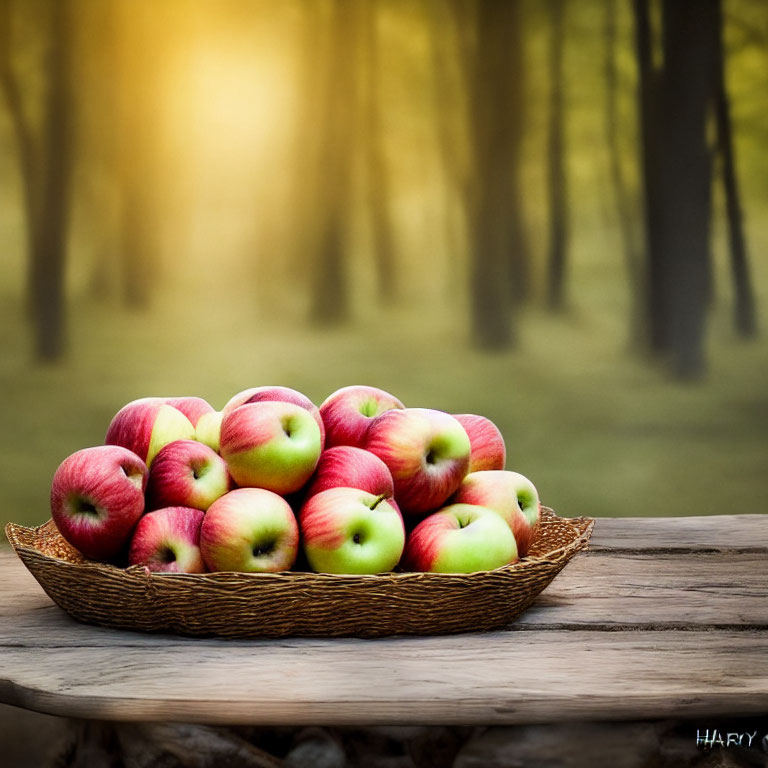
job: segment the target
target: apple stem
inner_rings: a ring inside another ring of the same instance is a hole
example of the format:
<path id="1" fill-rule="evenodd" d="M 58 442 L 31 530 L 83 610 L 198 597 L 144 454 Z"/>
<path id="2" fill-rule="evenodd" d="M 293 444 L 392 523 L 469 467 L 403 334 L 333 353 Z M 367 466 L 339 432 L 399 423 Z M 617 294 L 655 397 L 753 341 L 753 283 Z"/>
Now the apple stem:
<path id="1" fill-rule="evenodd" d="M 380 502 L 388 498 L 388 494 L 382 494 L 377 497 L 377 498 L 373 505 L 371 506 L 371 510 L 375 510 L 377 506 L 378 506 Z"/>

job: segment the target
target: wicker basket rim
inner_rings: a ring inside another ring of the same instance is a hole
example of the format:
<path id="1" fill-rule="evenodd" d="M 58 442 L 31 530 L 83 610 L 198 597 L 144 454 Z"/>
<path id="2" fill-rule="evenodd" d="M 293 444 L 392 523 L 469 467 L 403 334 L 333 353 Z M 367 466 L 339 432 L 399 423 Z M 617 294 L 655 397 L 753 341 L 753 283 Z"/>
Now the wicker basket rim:
<path id="1" fill-rule="evenodd" d="M 403 571 L 395 571 L 376 574 L 335 574 L 306 571 L 287 571 L 260 573 L 249 573 L 230 571 L 222 571 L 198 574 L 151 572 L 144 566 L 136 565 L 123 568 L 107 563 L 87 560 L 79 564 L 42 551 L 36 547 L 25 544 L 20 541 L 26 534 L 35 537 L 54 525 L 51 519 L 38 526 L 30 527 L 11 522 L 7 523 L 4 530 L 10 544 L 19 557 L 23 553 L 59 563 L 63 568 L 136 576 L 148 579 L 160 578 L 164 580 L 231 581 L 238 579 L 252 583 L 288 578 L 299 580 L 307 578 L 341 583 L 361 580 L 374 582 L 389 581 L 402 581 L 414 579 L 440 579 L 475 576 L 479 577 L 492 573 L 520 571 L 540 563 L 557 563 L 565 555 L 577 551 L 585 546 L 591 535 L 595 520 L 589 517 L 568 518 L 557 515 L 552 509 L 542 506 L 542 518 L 564 522 L 572 526 L 577 535 L 571 541 L 544 554 L 523 557 L 514 563 L 490 570 L 456 574 Z"/>
<path id="2" fill-rule="evenodd" d="M 586 548 L 595 522 L 592 518 L 565 518 L 542 506 L 541 524 L 532 544 L 531 555 L 509 566 L 470 574 L 406 572 L 374 574 L 334 574 L 294 571 L 271 573 L 218 572 L 199 574 L 154 573 L 141 566 L 123 567 L 85 560 L 63 539 L 51 520 L 35 529 L 11 523 L 6 526 L 7 537 L 21 560 L 51 599 L 76 620 L 100 626 L 141 631 L 170 631 L 192 636 L 245 637 L 380 637 L 396 635 L 429 635 L 498 629 L 517 618 L 575 555 Z M 339 613 L 341 603 L 351 610 Z"/>

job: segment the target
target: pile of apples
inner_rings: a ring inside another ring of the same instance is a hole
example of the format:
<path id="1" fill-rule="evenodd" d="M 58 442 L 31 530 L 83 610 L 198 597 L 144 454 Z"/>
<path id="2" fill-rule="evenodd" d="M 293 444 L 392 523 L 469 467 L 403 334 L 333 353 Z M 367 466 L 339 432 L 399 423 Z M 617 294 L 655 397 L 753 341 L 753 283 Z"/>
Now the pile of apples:
<path id="1" fill-rule="evenodd" d="M 86 557 L 95 560 L 143 566 L 157 572 L 200 573 L 208 571 L 277 572 L 297 567 L 326 573 L 373 574 L 394 570 L 467 573 L 498 568 L 526 555 L 540 516 L 539 495 L 531 482 L 518 473 L 505 471 L 506 451 L 501 433 L 489 419 L 476 415 L 454 415 L 427 408 L 407 408 L 393 395 L 371 386 L 349 386 L 332 393 L 319 408 L 301 393 L 287 387 L 265 386 L 239 392 L 218 412 L 201 397 L 145 398 L 126 404 L 111 420 L 104 445 L 80 450 L 63 461 L 54 475 L 51 493 L 51 515 L 62 536 Z"/>

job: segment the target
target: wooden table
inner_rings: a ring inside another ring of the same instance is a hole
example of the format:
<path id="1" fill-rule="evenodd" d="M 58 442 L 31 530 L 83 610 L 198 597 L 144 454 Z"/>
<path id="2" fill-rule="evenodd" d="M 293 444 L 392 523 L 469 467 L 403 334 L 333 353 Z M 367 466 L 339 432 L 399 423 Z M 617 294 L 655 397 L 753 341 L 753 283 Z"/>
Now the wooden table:
<path id="1" fill-rule="evenodd" d="M 0 701 L 32 710 L 71 717 L 123 721 L 179 721 L 215 724 L 511 724 L 582 720 L 629 720 L 768 713 L 768 516 L 743 515 L 730 517 L 598 520 L 589 551 L 577 556 L 525 614 L 505 631 L 437 637 L 414 637 L 373 640 L 305 639 L 233 641 L 141 634 L 77 624 L 52 603 L 10 550 L 0 549 Z"/>

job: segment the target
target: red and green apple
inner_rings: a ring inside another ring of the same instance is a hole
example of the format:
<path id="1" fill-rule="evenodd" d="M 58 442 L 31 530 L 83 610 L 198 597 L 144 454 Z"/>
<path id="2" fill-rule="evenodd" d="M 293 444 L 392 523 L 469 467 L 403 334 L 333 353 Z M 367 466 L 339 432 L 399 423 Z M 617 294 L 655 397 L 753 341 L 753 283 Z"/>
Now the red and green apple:
<path id="1" fill-rule="evenodd" d="M 356 447 L 344 445 L 326 449 L 322 453 L 314 473 L 306 489 L 305 498 L 335 487 L 347 487 L 359 489 L 377 495 L 384 495 L 388 498 L 394 497 L 394 486 L 391 474 L 385 463 L 371 452 Z"/>
<path id="2" fill-rule="evenodd" d="M 105 443 L 124 447 L 135 453 L 149 466 L 157 453 L 163 446 L 175 440 L 194 438 L 195 432 L 194 426 L 182 411 L 167 403 L 166 398 L 148 397 L 132 401 L 119 410 L 112 420 L 107 431 Z"/>
<path id="3" fill-rule="evenodd" d="M 270 401 L 293 403 L 305 409 L 312 415 L 320 430 L 322 443 L 325 444 L 325 427 L 318 408 L 307 396 L 296 390 L 282 386 L 261 386 L 247 389 L 235 395 L 227 402 L 222 410 L 224 415 L 243 405 L 251 403 Z"/>
<path id="4" fill-rule="evenodd" d="M 352 385 L 340 389 L 331 394 L 321 405 L 319 410 L 326 429 L 326 447 L 345 445 L 363 447 L 366 433 L 373 419 L 388 410 L 405 408 L 400 400 L 386 391 L 374 387 L 362 385 Z"/>
<path id="5" fill-rule="evenodd" d="M 379 457 L 388 467 L 393 477 L 396 499 L 405 514 L 422 514 L 437 509 L 457 490 L 469 467 L 471 447 L 466 431 L 453 416 L 438 410 L 420 408 L 390 409 L 374 419 L 367 432 L 365 448 Z"/>
<path id="6" fill-rule="evenodd" d="M 220 450 L 235 483 L 240 486 L 265 488 L 280 494 L 295 493 L 309 480 L 318 462 L 322 448 L 322 438 L 316 422 L 306 409 L 289 402 L 261 401 L 240 406 L 225 414 L 221 427 Z"/>
<path id="7" fill-rule="evenodd" d="M 178 506 L 170 506 L 150 512 L 141 517 L 134 531 L 129 550 L 128 560 L 130 565 L 143 565 L 152 571 L 170 573 L 204 573 L 206 569 L 200 550 L 200 532 L 205 513 L 200 509 Z"/>
<path id="8" fill-rule="evenodd" d="M 500 515 L 508 524 L 516 539 L 519 553 L 522 558 L 526 555 L 537 530 L 540 514 L 539 494 L 531 481 L 517 472 L 488 470 L 468 474 L 451 500 L 456 503 L 477 504 L 491 509 Z"/>
<path id="9" fill-rule="evenodd" d="M 483 416 L 472 414 L 459 414 L 454 416 L 464 428 L 470 440 L 471 450 L 469 472 L 488 470 L 504 470 L 506 461 L 506 450 L 503 437 L 497 426 L 489 419 Z"/>
<path id="10" fill-rule="evenodd" d="M 515 562 L 518 558 L 516 543 L 510 528 L 498 514 L 484 507 L 467 504 L 451 504 L 425 518 L 409 534 L 403 557 L 403 566 L 406 570 L 445 573 L 469 573 L 491 570 Z"/>
<path id="11" fill-rule="evenodd" d="M 273 572 L 289 570 L 295 561 L 299 544 L 299 531 L 295 516 L 288 503 L 280 496 L 268 490 L 257 488 L 242 488 L 231 491 L 214 502 L 205 514 L 201 531 L 201 553 L 210 571 L 262 572 Z"/>
<path id="12" fill-rule="evenodd" d="M 208 446 L 194 440 L 178 440 L 165 445 L 157 454 L 151 465 L 146 491 L 147 509 L 156 509 L 167 507 L 189 507 L 205 510 L 218 498 L 230 490 L 232 483 L 224 459 Z"/>
<path id="13" fill-rule="evenodd" d="M 127 542 L 136 523 L 144 511 L 144 492 L 147 480 L 147 466 L 137 455 L 123 447 L 109 445 L 82 449 L 69 456 L 60 464 L 53 477 L 50 500 L 52 517 L 62 537 L 89 559 L 107 560 L 116 556 Z"/>
<path id="14" fill-rule="evenodd" d="M 301 510 L 299 521 L 304 551 L 311 568 L 318 572 L 342 574 L 374 574 L 392 570 L 401 558 L 405 541 L 405 531 L 402 517 L 396 506 L 384 494 L 376 495 L 356 488 L 336 487 L 320 492 L 307 500 Z"/>

